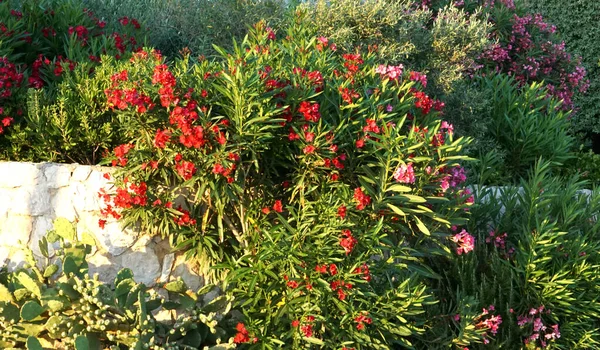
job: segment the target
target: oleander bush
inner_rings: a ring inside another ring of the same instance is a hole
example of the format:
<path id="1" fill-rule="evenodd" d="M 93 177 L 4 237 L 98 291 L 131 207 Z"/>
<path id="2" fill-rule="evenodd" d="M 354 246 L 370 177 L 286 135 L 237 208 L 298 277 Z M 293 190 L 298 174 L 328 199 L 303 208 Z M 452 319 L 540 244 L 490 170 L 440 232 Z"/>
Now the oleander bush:
<path id="1" fill-rule="evenodd" d="M 236 305 L 244 316 L 233 341 L 251 348 L 272 348 L 280 346 L 332 348 L 391 348 L 416 343 L 435 322 L 430 322 L 423 306 L 434 303 L 426 281 L 437 276 L 425 260 L 470 251 L 473 238 L 465 231 L 454 232 L 450 228 L 463 226 L 472 197 L 461 185 L 466 179 L 460 163 L 466 139 L 453 139 L 453 127 L 438 117 L 443 104 L 422 92 L 427 78 L 418 72 L 404 72 L 401 66 L 375 65 L 373 53 L 342 53 L 325 37 L 312 38 L 299 12 L 297 22 L 284 33 L 275 33 L 263 23 L 257 24 L 247 39 L 219 61 L 193 63 L 188 57 L 166 65 L 150 52 L 135 53 L 135 67 L 112 76 L 112 87 L 106 90 L 109 106 L 128 121 L 126 125 L 134 136 L 128 143 L 116 147 L 107 160 L 119 169 L 113 176 L 115 192 L 103 194 L 105 220 L 117 219 L 170 237 L 177 247 L 188 251 L 188 256 L 221 263 L 217 272 L 228 275 L 225 290 L 240 299 Z M 484 341 L 483 330 L 465 330 L 475 343 Z"/>
<path id="2" fill-rule="evenodd" d="M 134 281 L 132 272 L 126 268 L 119 272 L 112 286 L 98 280 L 98 276 L 89 277 L 86 257 L 96 245 L 91 235 L 83 234 L 82 239 L 78 240 L 75 226 L 64 219 L 56 219 L 54 229 L 39 241 L 39 248 L 45 259 L 41 266 L 29 248 L 24 247 L 27 265 L 9 273 L 3 268 L 0 272 L 0 346 L 4 349 L 78 349 L 197 349 L 221 343 L 226 344 L 231 338 L 223 327 L 232 302 L 224 295 L 211 300 L 205 300 L 205 296 L 214 286 L 207 286 L 198 291 L 189 291 L 183 281 L 177 280 L 163 285 L 164 291 L 168 293 L 169 299 L 163 298 L 158 292 Z M 172 324 L 155 320 L 155 312 L 161 310 L 178 310 L 177 320 Z"/>
<path id="3" fill-rule="evenodd" d="M 59 89 L 66 76 L 79 75 L 93 75 L 94 69 L 101 62 L 101 56 L 111 56 L 119 58 L 139 48 L 143 43 L 139 35 L 140 25 L 135 19 L 125 17 L 109 22 L 98 19 L 78 1 L 33 0 L 17 1 L 8 0 L 0 3 L 1 58 L 0 91 L 0 157 L 4 159 L 25 160 L 42 160 L 90 162 L 89 158 L 95 158 L 88 139 L 103 140 L 108 135 L 89 131 L 89 124 L 105 122 L 76 117 L 70 114 L 71 105 L 65 106 L 70 101 L 64 90 L 75 87 L 68 81 Z M 39 106 L 41 95 L 46 100 L 45 104 L 55 104 L 60 107 L 49 110 L 29 109 L 30 105 Z M 86 148 L 84 156 L 76 154 L 79 150 L 67 155 L 74 148 Z M 54 150 L 48 150 L 48 142 L 54 146 Z M 80 123 L 84 127 L 78 130 Z"/>
<path id="4" fill-rule="evenodd" d="M 502 322 L 495 337 L 488 346 L 492 348 L 561 349 L 583 349 L 596 348 L 600 339 L 598 324 L 600 310 L 597 297 L 600 284 L 598 280 L 598 213 L 600 209 L 600 197 L 598 191 L 585 191 L 586 181 L 574 176 L 563 178 L 552 175 L 550 162 L 540 161 L 517 186 L 479 188 L 475 193 L 478 205 L 473 208 L 468 228 L 475 236 L 476 244 L 473 254 L 466 255 L 463 260 L 455 260 L 444 265 L 444 295 L 454 299 L 457 295 L 471 296 L 484 305 L 493 305 Z M 457 314 L 455 318 L 462 322 L 463 314 Z"/>
<path id="5" fill-rule="evenodd" d="M 471 155 L 483 161 L 493 158 L 494 180 L 490 177 L 488 181 L 499 183 L 515 183 L 529 171 L 540 157 L 554 163 L 553 169 L 556 173 L 560 172 L 563 164 L 571 158 L 574 140 L 570 133 L 569 113 L 564 112 L 559 108 L 560 104 L 554 99 L 548 98 L 546 89 L 541 83 L 534 83 L 522 86 L 512 77 L 504 74 L 497 74 L 476 78 L 473 82 L 474 90 L 488 97 L 483 105 L 473 105 L 479 108 L 477 112 L 488 117 L 481 120 L 462 119 L 458 121 L 457 125 L 479 135 L 470 151 Z"/>

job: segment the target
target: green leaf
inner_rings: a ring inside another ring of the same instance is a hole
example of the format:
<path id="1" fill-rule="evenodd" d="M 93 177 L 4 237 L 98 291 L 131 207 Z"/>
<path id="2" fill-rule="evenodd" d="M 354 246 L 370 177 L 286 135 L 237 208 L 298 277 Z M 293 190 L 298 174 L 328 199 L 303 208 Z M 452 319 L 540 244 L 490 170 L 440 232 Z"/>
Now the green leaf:
<path id="1" fill-rule="evenodd" d="M 403 216 L 407 216 L 406 215 L 401 209 L 394 205 L 389 203 L 387 203 L 387 205 L 395 214 Z"/>
<path id="2" fill-rule="evenodd" d="M 48 266 L 45 268 L 43 275 L 44 278 L 48 278 L 55 274 L 58 270 L 58 266 L 56 264 L 52 264 Z"/>
<path id="3" fill-rule="evenodd" d="M 23 320 L 29 321 L 34 319 L 41 315 L 45 310 L 43 309 L 41 305 L 34 301 L 29 300 L 21 308 L 20 315 Z"/>
<path id="4" fill-rule="evenodd" d="M 27 338 L 26 347 L 27 345 L 27 350 L 43 350 L 43 348 L 40 342 L 36 337 L 30 336 Z"/>
<path id="5" fill-rule="evenodd" d="M 82 335 L 81 335 L 77 337 L 75 341 L 75 349 L 78 350 L 89 350 L 89 341 L 87 337 Z"/>
<path id="6" fill-rule="evenodd" d="M 25 272 L 23 271 L 19 271 L 16 276 L 18 281 L 30 292 L 36 296 L 41 299 L 41 288 L 39 284 Z"/>
<path id="7" fill-rule="evenodd" d="M 168 291 L 178 293 L 184 293 L 188 289 L 184 281 L 182 280 L 177 280 L 165 284 L 164 288 Z"/>
<path id="8" fill-rule="evenodd" d="M 8 288 L 1 283 L 0 284 L 0 302 L 9 302 L 7 303 L 14 302 L 14 301 L 13 297 Z"/>
<path id="9" fill-rule="evenodd" d="M 414 218 L 415 218 L 417 225 L 417 226 L 422 233 L 428 236 L 431 235 L 429 230 L 428 229 L 419 218 L 415 216 Z"/>
<path id="10" fill-rule="evenodd" d="M 68 256 L 64 259 L 63 268 L 63 272 L 67 275 L 70 273 L 78 274 L 80 270 L 74 259 L 70 256 Z"/>
<path id="11" fill-rule="evenodd" d="M 76 231 L 72 223 L 67 220 L 68 219 L 62 218 L 57 218 L 54 222 L 54 230 L 56 234 L 68 241 L 72 242 L 76 240 Z"/>

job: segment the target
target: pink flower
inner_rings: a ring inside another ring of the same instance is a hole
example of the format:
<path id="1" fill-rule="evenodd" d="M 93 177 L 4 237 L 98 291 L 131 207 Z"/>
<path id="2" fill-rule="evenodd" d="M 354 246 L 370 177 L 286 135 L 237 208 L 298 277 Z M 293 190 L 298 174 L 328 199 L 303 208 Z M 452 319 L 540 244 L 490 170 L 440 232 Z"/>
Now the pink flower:
<path id="1" fill-rule="evenodd" d="M 408 163 L 410 164 L 402 165 L 397 168 L 393 175 L 394 179 L 398 182 L 405 183 L 409 183 L 411 184 L 415 182 L 414 170 L 412 166 L 412 163 Z"/>
<path id="2" fill-rule="evenodd" d="M 463 229 L 461 232 L 453 236 L 451 239 L 454 242 L 458 245 L 456 251 L 458 255 L 466 254 L 474 249 L 475 237 L 471 235 L 465 230 Z"/>

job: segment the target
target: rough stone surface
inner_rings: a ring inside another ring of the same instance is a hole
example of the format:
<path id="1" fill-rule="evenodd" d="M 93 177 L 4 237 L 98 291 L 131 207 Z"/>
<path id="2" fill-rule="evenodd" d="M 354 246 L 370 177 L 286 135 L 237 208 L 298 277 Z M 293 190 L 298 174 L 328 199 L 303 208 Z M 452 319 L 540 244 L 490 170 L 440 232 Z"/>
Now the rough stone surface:
<path id="1" fill-rule="evenodd" d="M 76 223 L 78 233 L 80 237 L 84 232 L 91 234 L 97 243 L 87 259 L 90 274 L 98 273 L 101 280 L 112 284 L 118 271 L 123 268 L 129 268 L 133 271 L 135 280 L 151 286 L 157 281 L 166 282 L 181 276 L 190 288 L 198 288 L 204 284 L 204 279 L 185 263 L 184 259 L 171 253 L 168 242 L 157 237 L 150 237 L 131 229 L 122 230 L 118 222 L 108 221 L 104 229 L 100 229 L 99 224 L 101 204 L 98 198 L 98 192 L 103 189 L 109 192 L 113 189 L 109 181 L 104 177 L 104 173 L 112 173 L 112 168 L 86 166 L 74 164 L 0 162 L 0 268 L 5 266 L 12 270 L 23 265 L 25 256 L 20 241 L 29 246 L 41 264 L 42 260 L 38 242 L 48 230 L 52 229 L 54 220 L 61 217 Z M 57 246 L 50 246 L 48 251 L 52 256 Z M 165 317 L 171 317 L 171 312 L 164 312 Z"/>

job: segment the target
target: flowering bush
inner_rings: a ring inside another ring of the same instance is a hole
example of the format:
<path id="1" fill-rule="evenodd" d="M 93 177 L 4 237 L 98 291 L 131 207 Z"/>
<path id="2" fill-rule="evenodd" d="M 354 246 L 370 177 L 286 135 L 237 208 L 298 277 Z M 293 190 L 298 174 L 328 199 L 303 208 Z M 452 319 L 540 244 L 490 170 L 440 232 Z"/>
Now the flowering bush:
<path id="1" fill-rule="evenodd" d="M 577 115 L 573 119 L 575 130 L 585 133 L 593 132 L 600 133 L 600 127 L 598 110 L 600 105 L 600 68 L 597 64 L 600 55 L 598 38 L 600 38 L 600 29 L 596 24 L 595 14 L 600 10 L 600 3 L 593 1 L 579 2 L 561 2 L 550 0 L 541 0 L 537 1 L 526 0 L 522 1 L 530 12 L 540 13 L 554 24 L 568 48 L 582 56 L 582 64 L 587 71 L 590 82 L 590 86 L 586 94 L 577 94 L 574 98 L 574 103 L 578 109 Z M 593 142 L 597 146 L 597 139 Z"/>
<path id="2" fill-rule="evenodd" d="M 539 162 L 519 186 L 481 188 L 475 192 L 479 205 L 472 210 L 472 216 L 467 229 L 475 234 L 476 244 L 474 252 L 445 266 L 445 275 L 450 283 L 442 288 L 447 290 L 448 304 L 458 303 L 466 296 L 477 296 L 479 305 L 494 304 L 496 313 L 502 320 L 495 339 L 489 341 L 492 347 L 537 349 L 541 348 L 572 349 L 598 347 L 600 337 L 597 331 L 599 306 L 596 301 L 598 284 L 598 222 L 597 217 L 600 207 L 598 191 L 584 191 L 586 183 L 575 176 L 560 178 L 552 176 L 549 162 Z"/>
<path id="3" fill-rule="evenodd" d="M 40 89 L 46 87 L 47 98 L 54 103 L 56 88 L 67 74 L 77 68 L 89 75 L 100 61 L 102 55 L 109 55 L 118 58 L 140 48 L 139 40 L 137 36 L 140 26 L 135 19 L 121 18 L 118 24 L 110 24 L 95 17 L 93 13 L 84 9 L 81 3 L 74 1 L 57 1 L 28 0 L 24 1 L 0 1 L 0 34 L 2 41 L 0 73 L 0 143 L 3 147 L 2 157 L 16 159 L 45 158 L 34 152 L 30 157 L 31 135 L 45 135 L 46 140 L 39 142 L 47 148 L 47 139 L 58 139 L 69 146 L 70 140 L 64 136 L 80 123 L 63 118 L 58 122 L 53 120 L 51 115 L 46 114 L 43 119 L 29 118 L 27 88 Z M 59 136 L 51 135 L 53 127 L 59 128 Z M 32 104 L 39 104 L 39 100 Z"/>
<path id="4" fill-rule="evenodd" d="M 246 318 L 238 326 L 235 341 L 257 347 L 293 344 L 297 346 L 315 344 L 329 348 L 388 348 L 393 344 L 409 345 L 430 326 L 423 305 L 435 303 L 425 281 L 437 274 L 427 266 L 427 259 L 469 254 L 474 242 L 465 231 L 459 240 L 450 228 L 463 226 L 472 197 L 462 185 L 466 177 L 459 163 L 465 139 L 453 139 L 453 127 L 438 117 L 443 104 L 421 91 L 427 81 L 423 74 L 404 71 L 402 67 L 375 65 L 371 54 L 337 52 L 335 45 L 324 37 L 312 39 L 301 25 L 293 26 L 283 35 L 260 23 L 251 32 L 249 39 L 231 53 L 222 52 L 224 61 L 192 63 L 187 57 L 168 66 L 154 52 L 135 53 L 131 65 L 113 76 L 105 92 L 109 108 L 126 121 L 131 140 L 115 148 L 108 161 L 121 169 L 114 175 L 115 192 L 102 194 L 105 218 L 98 224 L 117 219 L 170 237 L 176 247 L 186 249 L 189 257 L 223 262 L 219 270 L 228 275 L 226 291 L 241 297 L 240 309 Z"/>

